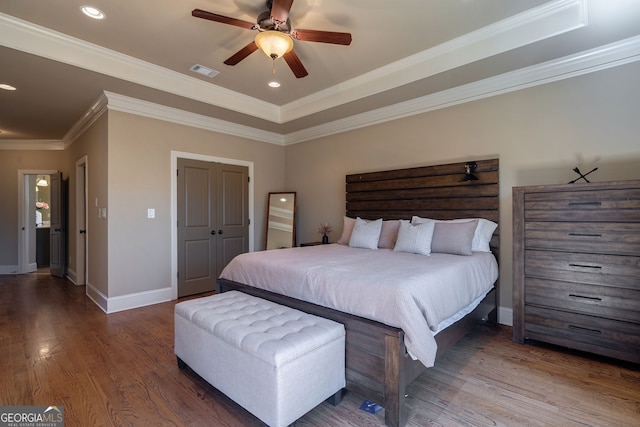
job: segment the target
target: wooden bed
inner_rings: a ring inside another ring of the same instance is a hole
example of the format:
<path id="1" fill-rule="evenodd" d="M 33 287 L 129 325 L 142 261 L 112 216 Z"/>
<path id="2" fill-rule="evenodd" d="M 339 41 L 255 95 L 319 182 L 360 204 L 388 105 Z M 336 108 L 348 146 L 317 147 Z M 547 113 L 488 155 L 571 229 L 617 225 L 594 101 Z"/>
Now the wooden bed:
<path id="1" fill-rule="evenodd" d="M 460 181 L 465 172 L 465 162 L 443 165 L 346 175 L 346 216 L 370 219 L 410 219 L 414 215 L 438 219 L 446 219 L 479 217 L 499 222 L 499 207 L 498 160 L 475 161 L 477 167 L 473 173 L 479 179 L 468 181 Z M 409 415 L 404 403 L 406 386 L 426 369 L 423 364 L 412 359 L 408 354 L 404 344 L 404 334 L 401 329 L 310 303 L 224 279 L 218 279 L 217 292 L 223 292 L 234 289 L 342 323 L 346 330 L 346 363 L 347 389 L 357 393 L 372 401 L 379 403 L 385 408 L 385 421 L 388 426 L 402 426 L 406 424 Z M 498 281 L 495 287 L 473 312 L 436 335 L 439 356 L 472 329 L 474 324 L 481 321 L 495 323 L 497 316 Z M 491 248 L 497 259 L 499 255 L 499 227 L 491 241 Z"/>

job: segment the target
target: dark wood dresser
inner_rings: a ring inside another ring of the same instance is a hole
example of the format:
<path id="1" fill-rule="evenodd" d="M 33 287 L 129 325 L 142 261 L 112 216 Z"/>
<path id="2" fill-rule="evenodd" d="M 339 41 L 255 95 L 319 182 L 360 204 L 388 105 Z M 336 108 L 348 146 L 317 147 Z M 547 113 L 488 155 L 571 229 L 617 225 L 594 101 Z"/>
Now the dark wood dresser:
<path id="1" fill-rule="evenodd" d="M 513 187 L 513 340 L 522 344 L 528 338 L 632 362 L 640 363 L 640 180 L 611 182 L 520 187 Z"/>

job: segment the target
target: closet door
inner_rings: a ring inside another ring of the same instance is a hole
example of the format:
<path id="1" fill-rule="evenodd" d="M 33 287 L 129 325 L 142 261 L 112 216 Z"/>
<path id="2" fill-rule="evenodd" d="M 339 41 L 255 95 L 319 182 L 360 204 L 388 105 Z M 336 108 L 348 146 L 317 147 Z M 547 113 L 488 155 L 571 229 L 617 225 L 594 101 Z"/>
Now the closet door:
<path id="1" fill-rule="evenodd" d="M 178 159 L 177 195 L 178 209 L 178 297 L 190 295 L 214 290 L 217 277 L 226 264 L 236 255 L 248 251 L 248 168 L 188 159 Z"/>
<path id="2" fill-rule="evenodd" d="M 248 168 L 244 166 L 217 164 L 218 168 L 217 174 L 218 178 L 218 203 L 217 220 L 218 230 L 216 238 L 216 251 L 217 257 L 216 268 L 216 279 L 222 270 L 236 255 L 247 252 L 249 239 L 248 233 L 249 229 L 248 210 Z"/>

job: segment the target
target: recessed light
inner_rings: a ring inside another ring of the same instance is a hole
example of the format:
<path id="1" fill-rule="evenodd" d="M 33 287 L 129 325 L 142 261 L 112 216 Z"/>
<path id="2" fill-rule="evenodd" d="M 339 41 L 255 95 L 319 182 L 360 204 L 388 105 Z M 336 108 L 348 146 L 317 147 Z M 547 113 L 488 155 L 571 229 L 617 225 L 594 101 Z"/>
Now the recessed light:
<path id="1" fill-rule="evenodd" d="M 92 6 L 91 6 L 86 5 L 81 7 L 81 11 L 87 16 L 94 19 L 101 20 L 106 18 L 106 16 L 104 12 L 97 8 Z"/>
<path id="2" fill-rule="evenodd" d="M 272 81 L 268 83 L 269 86 L 273 88 L 277 88 L 281 86 L 282 85 L 278 82 L 276 81 Z"/>
<path id="3" fill-rule="evenodd" d="M 0 84 L 0 89 L 2 89 L 10 91 L 15 91 L 16 89 L 16 88 L 8 84 Z"/>

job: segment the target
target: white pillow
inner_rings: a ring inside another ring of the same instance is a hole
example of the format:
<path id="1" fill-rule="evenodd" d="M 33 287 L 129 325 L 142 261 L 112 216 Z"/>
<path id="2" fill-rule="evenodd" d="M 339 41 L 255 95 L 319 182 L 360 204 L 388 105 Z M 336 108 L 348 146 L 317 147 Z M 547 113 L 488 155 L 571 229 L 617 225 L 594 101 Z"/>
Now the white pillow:
<path id="1" fill-rule="evenodd" d="M 437 220 L 426 218 L 422 218 L 417 216 L 413 216 L 411 222 L 413 225 L 430 221 L 441 222 L 468 222 L 476 219 L 478 220 L 478 224 L 474 233 L 471 250 L 481 252 L 491 252 L 490 243 L 492 236 L 498 225 L 494 222 L 483 218 L 468 218 L 456 219 L 447 221 L 443 220 Z"/>
<path id="2" fill-rule="evenodd" d="M 340 239 L 336 243 L 344 245 L 348 245 L 356 220 L 352 218 L 344 216 L 343 219 L 343 228 L 342 233 Z"/>
<path id="3" fill-rule="evenodd" d="M 435 221 L 431 221 L 419 224 L 413 225 L 407 220 L 400 220 L 400 224 L 398 232 L 398 237 L 393 251 L 414 253 L 424 255 L 429 255 L 431 252 L 431 244 L 435 225 Z"/>
<path id="4" fill-rule="evenodd" d="M 349 246 L 354 248 L 377 249 L 383 220 L 381 218 L 374 221 L 366 221 L 358 217 L 356 220 L 349 242 Z"/>

